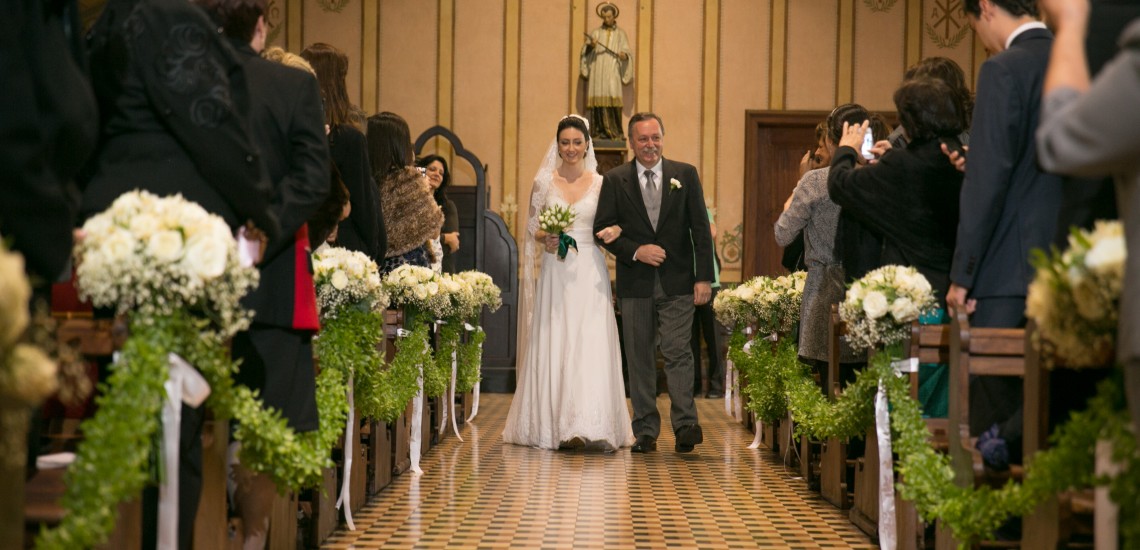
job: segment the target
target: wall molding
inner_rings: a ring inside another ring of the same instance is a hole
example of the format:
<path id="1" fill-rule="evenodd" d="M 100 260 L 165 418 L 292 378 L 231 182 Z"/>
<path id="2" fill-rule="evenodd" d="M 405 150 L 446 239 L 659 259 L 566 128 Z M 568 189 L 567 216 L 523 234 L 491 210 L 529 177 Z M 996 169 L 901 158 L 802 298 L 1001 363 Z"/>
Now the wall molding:
<path id="1" fill-rule="evenodd" d="M 719 95 L 718 91 L 720 42 L 720 0 L 705 0 L 704 12 L 703 57 L 702 67 L 703 71 L 701 124 L 701 154 L 700 168 L 706 201 L 710 207 L 715 207 L 718 187 L 717 182 L 717 119 L 719 111 Z"/>
<path id="2" fill-rule="evenodd" d="M 636 70 L 636 82 L 637 86 L 635 108 L 635 112 L 653 111 L 652 98 L 652 76 L 653 22 L 654 0 L 640 0 L 638 4 L 637 37 Z"/>
<path id="3" fill-rule="evenodd" d="M 772 0 L 770 24 L 771 26 L 769 56 L 769 109 L 776 110 L 783 110 L 786 104 L 787 52 L 788 0 Z"/>

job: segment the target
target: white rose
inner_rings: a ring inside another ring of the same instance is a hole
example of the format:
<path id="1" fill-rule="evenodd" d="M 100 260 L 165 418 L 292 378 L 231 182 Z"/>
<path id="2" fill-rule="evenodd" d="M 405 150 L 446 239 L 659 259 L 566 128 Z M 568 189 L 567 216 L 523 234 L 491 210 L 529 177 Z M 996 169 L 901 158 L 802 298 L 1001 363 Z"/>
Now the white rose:
<path id="1" fill-rule="evenodd" d="M 742 286 L 737 288 L 736 293 L 737 297 L 742 300 L 747 302 L 752 300 L 755 296 L 755 292 L 750 288 L 746 286 Z"/>
<path id="2" fill-rule="evenodd" d="M 114 262 L 119 262 L 124 260 L 129 256 L 134 253 L 136 242 L 133 236 L 127 231 L 116 228 L 111 231 L 110 235 L 104 240 L 102 248 L 104 253 L 109 261 Z"/>
<path id="3" fill-rule="evenodd" d="M 1116 236 L 1103 239 L 1096 242 L 1085 256 L 1085 264 L 1092 272 L 1100 274 L 1108 274 L 1114 271 L 1124 264 L 1127 253 L 1123 236 Z"/>
<path id="4" fill-rule="evenodd" d="M 148 240 L 147 247 L 147 252 L 156 260 L 162 263 L 167 263 L 175 260 L 181 255 L 183 242 L 180 232 L 169 230 L 165 230 L 152 234 Z"/>
<path id="5" fill-rule="evenodd" d="M 138 191 L 122 194 L 111 204 L 111 209 L 117 212 L 136 212 L 142 208 L 143 199 Z"/>
<path id="6" fill-rule="evenodd" d="M 143 212 L 132 217 L 129 223 L 129 228 L 139 240 L 147 239 L 152 235 L 159 230 L 159 220 L 149 213 Z"/>
<path id="7" fill-rule="evenodd" d="M 880 292 L 876 291 L 872 291 L 867 293 L 863 300 L 863 309 L 870 320 L 879 319 L 888 312 L 888 303 L 886 297 Z"/>
<path id="8" fill-rule="evenodd" d="M 846 294 L 849 300 L 857 301 L 863 299 L 866 294 L 866 288 L 861 284 L 857 283 L 854 284 L 848 289 Z"/>
<path id="9" fill-rule="evenodd" d="M 338 290 L 344 290 L 348 285 L 349 281 L 347 276 L 342 270 L 337 270 L 333 272 L 331 279 L 331 283 L 334 288 Z"/>
<path id="10" fill-rule="evenodd" d="M 424 285 L 425 289 L 429 295 L 434 296 L 439 293 L 439 285 L 434 282 L 429 282 Z"/>
<path id="11" fill-rule="evenodd" d="M 190 272 L 204 280 L 212 280 L 222 275 L 225 271 L 227 256 L 227 250 L 225 244 L 216 239 L 200 238 L 189 242 L 182 262 Z"/>
<path id="12" fill-rule="evenodd" d="M 100 214 L 89 219 L 83 226 L 83 230 L 86 234 L 87 238 L 95 240 L 103 239 L 110 234 L 114 227 L 110 217 L 102 214 Z"/>
<path id="13" fill-rule="evenodd" d="M 0 317 L 3 321 L 0 325 L 0 347 L 6 348 L 20 337 L 24 331 L 29 321 L 29 313 L 28 306 L 31 295 L 31 288 L 25 275 L 23 257 L 17 254 L 5 251 L 0 247 Z"/>
<path id="14" fill-rule="evenodd" d="M 426 288 L 422 286 L 415 286 L 413 290 L 413 294 L 417 299 L 422 300 L 426 299 L 428 294 Z"/>
<path id="15" fill-rule="evenodd" d="M 908 298 L 904 297 L 898 297 L 890 306 L 890 311 L 895 320 L 900 323 L 908 323 L 916 319 L 918 314 L 917 306 Z"/>

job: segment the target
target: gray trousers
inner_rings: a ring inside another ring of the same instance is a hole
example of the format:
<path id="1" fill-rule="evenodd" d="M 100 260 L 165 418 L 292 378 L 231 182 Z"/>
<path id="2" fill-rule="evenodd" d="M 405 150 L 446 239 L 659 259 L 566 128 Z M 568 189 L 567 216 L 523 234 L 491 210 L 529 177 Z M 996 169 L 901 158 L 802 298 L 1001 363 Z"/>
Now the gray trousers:
<path id="1" fill-rule="evenodd" d="M 635 436 L 659 437 L 661 420 L 656 403 L 656 350 L 659 342 L 664 361 L 671 403 L 671 423 L 674 431 L 681 427 L 696 425 L 698 421 L 693 395 L 694 361 L 690 345 L 694 307 L 692 294 L 669 296 L 662 289 L 659 278 L 655 278 L 653 298 L 621 298 L 623 342 L 629 374 L 628 385 L 633 406 L 632 428 Z"/>

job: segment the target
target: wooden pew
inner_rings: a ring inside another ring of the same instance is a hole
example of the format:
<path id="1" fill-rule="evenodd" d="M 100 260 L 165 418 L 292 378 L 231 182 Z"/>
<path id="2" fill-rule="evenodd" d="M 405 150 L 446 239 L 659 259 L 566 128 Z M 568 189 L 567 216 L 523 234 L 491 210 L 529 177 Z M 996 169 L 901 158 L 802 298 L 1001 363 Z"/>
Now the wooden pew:
<path id="1" fill-rule="evenodd" d="M 821 469 L 820 478 L 821 496 L 826 500 L 842 510 L 848 509 L 852 504 L 848 495 L 846 444 L 837 438 L 828 438 L 823 444 L 821 450 Z M 830 387 L 827 392 L 829 400 L 834 401 L 842 390 L 839 378 L 840 348 L 840 338 L 846 331 L 845 325 L 840 319 L 837 304 L 833 304 L 829 320 L 829 343 L 828 378 Z"/>
<path id="2" fill-rule="evenodd" d="M 388 436 L 390 457 L 388 463 L 391 467 L 391 476 L 398 475 L 406 471 L 410 466 L 409 441 L 412 405 L 410 401 L 402 415 L 392 424 L 388 428 Z M 386 346 L 385 351 L 385 361 L 390 361 L 394 358 L 396 351 L 395 343 L 398 330 L 403 327 L 405 321 L 403 311 L 390 309 L 385 312 L 384 330 Z M 372 469 L 371 478 L 376 480 L 379 475 L 374 469 L 383 463 L 378 460 Z M 376 486 L 375 481 L 372 486 Z"/>
<path id="3" fill-rule="evenodd" d="M 975 447 L 976 438 L 970 436 L 969 421 L 969 381 L 971 376 L 1025 376 L 1025 329 L 999 328 L 972 328 L 965 313 L 960 313 L 951 320 L 949 409 L 948 413 L 949 451 L 956 484 L 962 487 L 975 487 L 983 485 L 1000 486 L 1011 477 L 1020 480 L 1024 468 L 1019 464 L 1011 464 L 1008 472 L 991 472 L 984 467 L 980 452 Z M 950 548 L 956 545 L 948 530 L 940 524 L 937 531 L 937 544 L 939 548 Z M 1019 547 L 1019 541 L 987 541 L 982 545 L 993 547 Z"/>
<path id="4" fill-rule="evenodd" d="M 1115 506 L 1099 505 L 1092 488 L 1065 492 L 1049 498 L 1024 518 L 1022 542 L 1025 548 L 1059 548 L 1088 547 L 1087 540 L 1093 540 L 1098 548 L 1115 548 L 1115 521 L 1104 522 L 1105 516 L 1111 518 L 1116 514 Z M 1050 416 L 1051 370 L 1046 364 L 1052 362 L 1052 369 L 1066 369 L 1065 365 L 1057 358 L 1043 355 L 1033 343 L 1032 337 L 1026 337 L 1026 369 L 1024 383 L 1025 416 L 1024 455 L 1030 460 L 1035 452 L 1046 449 L 1052 423 Z M 1084 369 L 1089 377 L 1098 377 L 1104 373 L 1104 369 Z M 1031 320 L 1026 330 L 1032 336 L 1036 331 L 1035 323 Z M 1077 534 L 1084 540 L 1084 544 L 1075 540 Z"/>

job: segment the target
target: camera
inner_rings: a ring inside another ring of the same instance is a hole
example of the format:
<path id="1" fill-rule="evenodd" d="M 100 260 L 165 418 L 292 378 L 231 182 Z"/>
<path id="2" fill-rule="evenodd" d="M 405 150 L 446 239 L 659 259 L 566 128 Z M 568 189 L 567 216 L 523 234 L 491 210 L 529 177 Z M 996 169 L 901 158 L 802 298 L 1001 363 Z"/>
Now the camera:
<path id="1" fill-rule="evenodd" d="M 871 150 L 874 144 L 874 139 L 870 128 L 868 128 L 864 134 L 863 143 L 861 147 L 861 154 L 865 160 L 870 160 L 874 159 L 874 155 Z"/>

